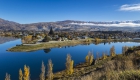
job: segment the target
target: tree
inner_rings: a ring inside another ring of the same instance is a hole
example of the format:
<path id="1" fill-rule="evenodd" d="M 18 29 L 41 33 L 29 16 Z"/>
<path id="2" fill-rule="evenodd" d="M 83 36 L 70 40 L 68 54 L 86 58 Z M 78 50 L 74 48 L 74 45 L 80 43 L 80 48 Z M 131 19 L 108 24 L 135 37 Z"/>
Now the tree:
<path id="1" fill-rule="evenodd" d="M 27 35 L 29 36 L 25 36 L 22 40 L 22 43 L 30 43 L 32 40 L 32 35 Z"/>
<path id="2" fill-rule="evenodd" d="M 91 65 L 93 61 L 93 57 L 94 58 L 92 53 L 89 51 L 85 59 L 87 64 L 90 65 Z"/>
<path id="3" fill-rule="evenodd" d="M 23 79 L 26 80 L 30 80 L 30 70 L 29 66 L 24 65 L 24 72 Z"/>
<path id="4" fill-rule="evenodd" d="M 122 46 L 122 53 L 125 54 L 125 53 L 128 49 L 127 45 L 126 47 L 125 45 L 123 48 Z"/>
<path id="5" fill-rule="evenodd" d="M 49 33 L 50 35 L 54 35 L 54 30 L 53 32 L 52 26 Z"/>
<path id="6" fill-rule="evenodd" d="M 12 80 L 10 78 L 10 74 L 6 73 L 5 80 Z"/>
<path id="7" fill-rule="evenodd" d="M 19 80 L 22 80 L 23 78 L 23 74 L 21 68 L 19 71 Z"/>
<path id="8" fill-rule="evenodd" d="M 46 35 L 43 40 L 43 42 L 48 42 L 52 39 L 50 37 Z"/>
<path id="9" fill-rule="evenodd" d="M 45 66 L 43 61 L 42 60 L 42 65 L 41 69 L 40 80 L 45 80 Z"/>
<path id="10" fill-rule="evenodd" d="M 71 60 L 71 58 L 70 54 L 67 54 L 66 63 L 66 70 L 67 74 L 71 75 L 73 72 L 73 66 L 74 62 L 75 61 Z"/>
<path id="11" fill-rule="evenodd" d="M 102 58 L 103 60 L 107 58 L 107 55 L 104 53 L 103 52 Z"/>
<path id="12" fill-rule="evenodd" d="M 114 57 L 116 55 L 115 51 L 115 47 L 113 45 L 110 49 L 110 56 Z"/>
<path id="13" fill-rule="evenodd" d="M 48 66 L 47 75 L 48 80 L 53 80 L 53 66 L 51 58 L 48 62 Z M 47 80 L 47 79 L 46 78 L 46 80 Z"/>

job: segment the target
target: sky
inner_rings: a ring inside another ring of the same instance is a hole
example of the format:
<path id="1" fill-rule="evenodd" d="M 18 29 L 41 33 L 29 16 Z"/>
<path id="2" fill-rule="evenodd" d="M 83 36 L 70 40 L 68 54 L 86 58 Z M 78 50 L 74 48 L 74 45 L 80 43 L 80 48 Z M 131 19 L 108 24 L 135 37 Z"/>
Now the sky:
<path id="1" fill-rule="evenodd" d="M 71 20 L 90 21 L 113 21 L 120 20 L 118 21 L 131 20 L 140 20 L 140 0 L 0 0 L 0 18 L 11 21 L 17 22 L 23 24 L 29 23 L 44 22 L 50 22 L 67 20 Z"/>

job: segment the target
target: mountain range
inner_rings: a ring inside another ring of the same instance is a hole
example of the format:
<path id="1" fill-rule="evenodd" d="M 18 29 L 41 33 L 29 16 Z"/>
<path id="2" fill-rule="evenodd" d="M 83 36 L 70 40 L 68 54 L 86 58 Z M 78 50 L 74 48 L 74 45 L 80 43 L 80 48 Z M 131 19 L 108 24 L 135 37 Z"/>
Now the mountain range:
<path id="1" fill-rule="evenodd" d="M 49 31 L 52 26 L 53 30 L 58 31 L 118 31 L 116 30 L 123 31 L 140 31 L 140 20 L 130 21 L 115 21 L 101 22 L 87 21 L 89 22 L 85 21 L 81 21 L 69 20 L 62 21 L 52 22 L 41 22 L 37 23 L 25 24 L 21 24 L 16 22 L 5 20 L 0 18 L 0 30 L 33 30 L 40 31 L 44 30 Z"/>

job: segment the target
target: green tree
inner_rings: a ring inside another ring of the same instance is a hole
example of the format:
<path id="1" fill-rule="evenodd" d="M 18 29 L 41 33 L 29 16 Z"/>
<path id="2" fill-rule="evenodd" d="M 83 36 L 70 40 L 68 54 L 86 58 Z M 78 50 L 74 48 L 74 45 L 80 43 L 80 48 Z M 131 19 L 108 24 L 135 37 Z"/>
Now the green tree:
<path id="1" fill-rule="evenodd" d="M 52 26 L 49 33 L 50 35 L 54 35 L 54 30 L 53 32 Z"/>
<path id="2" fill-rule="evenodd" d="M 50 37 L 46 35 L 43 40 L 43 42 L 48 42 L 52 39 Z"/>

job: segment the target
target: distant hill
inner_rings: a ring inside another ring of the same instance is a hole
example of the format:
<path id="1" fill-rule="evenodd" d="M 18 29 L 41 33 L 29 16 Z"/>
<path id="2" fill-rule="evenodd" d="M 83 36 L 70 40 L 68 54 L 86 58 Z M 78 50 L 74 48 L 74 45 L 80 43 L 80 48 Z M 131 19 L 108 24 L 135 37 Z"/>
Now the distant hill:
<path id="1" fill-rule="evenodd" d="M 49 30 L 52 26 L 53 30 L 60 31 L 60 30 L 63 31 L 118 31 L 116 30 L 125 31 L 140 31 L 140 20 L 134 21 L 118 21 L 102 22 L 93 22 L 81 21 L 67 20 L 63 21 L 51 22 L 41 22 L 37 23 L 25 24 L 21 24 L 11 21 L 5 20 L 0 18 L 0 30 L 33 30 L 40 31 L 44 30 L 49 31 Z"/>
<path id="2" fill-rule="evenodd" d="M 20 24 L 18 23 L 6 20 L 0 18 L 0 30 L 20 30 L 21 28 L 20 29 Z"/>

